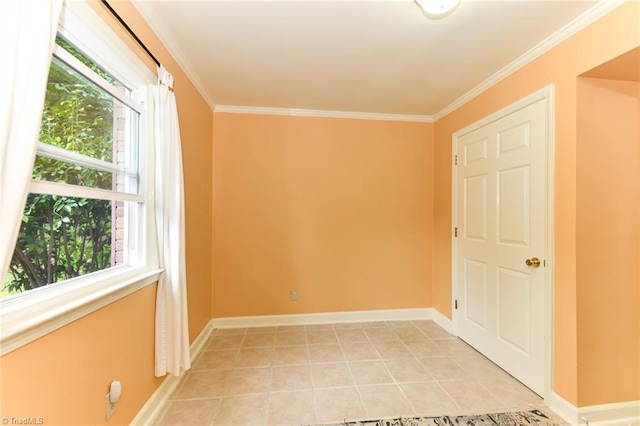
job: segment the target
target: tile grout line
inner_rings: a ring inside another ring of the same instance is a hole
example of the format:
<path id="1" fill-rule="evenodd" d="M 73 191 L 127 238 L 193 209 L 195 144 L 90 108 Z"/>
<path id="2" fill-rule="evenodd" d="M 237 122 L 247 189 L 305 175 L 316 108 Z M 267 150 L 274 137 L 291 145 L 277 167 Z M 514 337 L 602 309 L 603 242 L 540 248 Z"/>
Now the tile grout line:
<path id="1" fill-rule="evenodd" d="M 406 345 L 402 339 L 400 340 L 403 345 L 411 354 L 413 358 L 418 364 L 422 366 L 426 373 L 435 381 L 435 379 L 432 375 L 426 368 L 423 363 L 419 360 L 416 354 Z M 408 401 L 412 408 L 416 416 L 422 416 L 416 409 L 404 392 L 398 383 L 398 387 L 402 393 Z M 417 326 L 413 324 L 429 341 L 431 343 L 438 347 L 435 343 L 432 338 L 425 333 Z"/>
<path id="2" fill-rule="evenodd" d="M 446 391 L 446 389 L 442 386 L 440 382 L 441 380 L 436 379 L 436 382 L 439 387 L 444 393 L 444 394 L 448 396 L 460 410 L 464 411 L 459 403 L 456 398 L 455 398 L 450 394 Z M 451 361 L 455 363 L 458 367 L 462 368 L 461 366 L 457 364 L 453 358 L 448 354 L 445 354 L 447 359 L 451 359 Z M 463 368 L 462 370 L 466 373 L 466 372 Z"/>
<path id="3" fill-rule="evenodd" d="M 269 386 L 266 397 L 266 401 L 264 409 L 263 425 L 268 426 L 269 407 L 271 399 L 271 396 L 273 384 L 273 359 L 271 359 L 270 365 L 269 376 L 268 381 L 269 379 Z M 275 342 L 275 334 L 274 336 L 274 344 Z"/>
<path id="4" fill-rule="evenodd" d="M 406 395 L 404 391 L 391 372 L 389 372 L 396 383 L 397 388 L 398 388 L 405 399 L 409 404 L 413 411 L 414 415 L 418 416 L 419 415 L 413 403 L 409 399 Z M 400 341 L 403 345 L 412 355 L 414 360 L 423 367 L 429 376 L 429 377 L 433 377 L 431 375 L 422 364 L 417 357 L 404 343 L 402 339 L 399 335 Z M 417 327 L 416 327 L 425 337 L 431 341 L 431 339 Z M 385 362 L 385 367 L 387 367 Z M 398 334 L 394 332 L 396 335 Z"/>
<path id="5" fill-rule="evenodd" d="M 360 390 L 354 376 L 348 359 L 347 358 L 345 351 L 343 347 L 342 342 L 335 331 L 335 327 L 333 327 L 336 338 L 342 354 L 344 358 L 346 366 L 350 376 L 357 395 L 360 402 L 361 407 L 365 415 L 365 418 L 369 416 L 368 412 L 361 395 Z M 341 420 L 342 423 L 345 423 L 349 420 L 345 418 L 345 419 Z M 365 336 L 368 337 L 365 332 Z"/>
<path id="6" fill-rule="evenodd" d="M 311 357 L 309 342 L 307 338 L 306 329 L 305 327 L 304 331 L 306 344 L 305 346 L 308 358 L 308 363 L 310 372 L 311 380 L 311 384 L 313 403 L 315 418 L 316 423 L 320 423 L 320 419 L 319 412 L 317 405 L 316 394 L 316 389 L 313 377 Z"/>
<path id="7" fill-rule="evenodd" d="M 268 426 L 269 414 L 269 408 L 271 401 L 271 395 L 273 391 L 273 384 L 274 366 L 275 368 L 274 361 L 276 344 L 277 334 L 277 327 L 274 328 L 272 343 L 271 341 L 271 355 L 269 365 L 269 375 L 267 380 L 269 385 L 266 394 L 266 403 L 265 401 L 263 426 Z"/>
<path id="8" fill-rule="evenodd" d="M 384 359 L 380 348 L 376 347 L 375 343 L 388 342 L 396 342 L 396 340 L 373 340 L 365 330 L 370 329 L 386 329 L 401 343 L 401 347 L 408 351 L 411 357 L 397 359 L 411 360 L 425 371 L 430 383 L 435 382 L 446 397 L 451 400 L 462 414 L 471 413 L 471 410 L 464 410 L 457 399 L 447 392 L 442 383 L 463 380 L 459 378 L 443 379 L 436 379 L 427 367 L 418 357 L 417 353 L 421 351 L 420 347 L 414 348 L 415 352 L 410 349 L 401 336 L 405 336 L 408 341 L 425 341 L 433 345 L 441 352 L 443 357 L 451 361 L 455 367 L 459 368 L 469 380 L 487 392 L 489 396 L 497 402 L 502 412 L 508 408 L 500 399 L 498 395 L 494 394 L 485 383 L 480 381 L 476 375 L 469 374 L 468 369 L 461 364 L 462 357 L 471 355 L 460 351 L 457 344 L 439 344 L 439 340 L 462 341 L 454 337 L 433 338 L 417 324 L 412 321 L 392 322 L 399 327 L 406 327 L 410 326 L 418 330 L 420 334 L 412 337 L 412 333 L 402 333 L 396 330 L 387 322 L 379 326 L 376 322 L 376 327 L 366 327 L 366 323 L 359 323 L 351 327 L 338 327 L 336 323 L 326 324 L 326 329 L 331 331 L 331 337 L 335 338 L 352 384 L 348 386 L 333 386 L 325 389 L 355 388 L 357 396 L 366 418 L 373 417 L 365 405 L 360 389 L 364 387 L 370 387 L 392 385 L 399 390 L 402 397 L 412 410 L 414 416 L 420 416 L 424 413 L 418 412 L 402 388 L 401 383 L 405 384 L 422 383 L 422 379 L 418 381 L 401 382 L 393 375 L 387 362 L 397 358 Z M 324 388 L 316 388 L 313 376 L 313 364 L 319 365 L 337 363 L 338 361 L 327 361 L 323 359 L 319 362 L 313 363 L 311 359 L 311 346 L 307 327 L 303 326 L 304 345 L 288 344 L 281 347 L 292 347 L 303 346 L 306 354 L 306 360 L 300 365 L 299 353 L 295 354 L 296 358 L 291 360 L 292 364 L 275 364 L 277 344 L 278 328 L 274 328 L 273 339 L 268 347 L 263 345 L 244 347 L 248 335 L 253 334 L 260 334 L 262 330 L 254 329 L 251 334 L 247 328 L 239 334 L 218 334 L 215 329 L 204 350 L 194 362 L 194 366 L 201 362 L 207 352 L 216 351 L 235 350 L 235 354 L 233 360 L 227 368 L 209 368 L 202 370 L 192 370 L 187 373 L 181 383 L 168 398 L 165 406 L 156 418 L 161 421 L 169 414 L 169 409 L 175 401 L 194 401 L 215 400 L 219 401 L 212 412 L 209 424 L 214 426 L 222 408 L 222 401 L 228 398 L 241 396 L 256 395 L 256 392 L 228 395 L 227 393 L 231 372 L 241 369 L 249 370 L 263 368 L 263 365 L 254 365 L 242 366 L 238 365 L 242 349 L 270 348 L 270 357 L 268 365 L 269 371 L 267 379 L 269 385 L 266 389 L 263 426 L 268 426 L 272 393 L 276 392 L 273 381 L 276 367 L 304 366 L 309 378 L 315 421 L 320 423 L 320 414 L 317 402 L 317 391 Z M 229 372 L 222 387 L 222 394 L 217 397 L 196 397 L 175 399 L 193 375 L 203 371 L 224 371 Z M 390 378 L 392 382 L 385 383 L 357 384 L 355 378 L 351 363 L 381 361 L 383 369 Z M 365 335 L 363 340 L 356 340 L 352 343 L 366 343 L 373 348 L 377 359 L 357 359 L 349 360 L 348 353 L 352 355 L 344 345 L 350 343 L 348 334 L 342 330 L 358 330 Z M 240 335 L 239 347 L 234 348 L 224 347 L 208 349 L 216 337 Z M 531 409 L 540 409 L 538 405 L 523 399 L 521 407 L 527 406 Z M 285 389 L 280 392 L 302 392 L 306 389 Z M 321 345 L 328 345 L 333 343 L 326 342 L 321 338 L 314 344 Z M 487 380 L 491 379 L 492 370 L 487 371 Z M 351 419 L 336 419 L 340 423 Z M 432 358 L 431 354 L 426 354 L 425 359 Z M 402 363 L 398 362 L 399 367 L 405 367 Z M 473 358 L 469 360 L 470 364 L 474 362 Z M 347 336 L 340 339 L 340 335 Z"/>
<path id="9" fill-rule="evenodd" d="M 363 330 L 366 340 L 371 346 L 374 350 L 377 355 L 380 362 L 381 362 L 384 369 L 392 380 L 397 389 L 401 392 L 402 396 L 409 405 L 415 413 L 415 409 L 404 393 L 400 387 L 399 384 L 389 369 L 382 355 L 373 343 L 373 342 L 367 333 Z M 348 359 L 347 361 L 347 365 L 350 372 L 351 372 L 352 378 L 356 387 L 356 390 L 359 396 L 367 418 L 372 416 L 365 405 L 360 392 L 360 387 L 355 381 Z M 393 331 L 391 327 L 387 325 L 386 327 L 399 338 L 402 344 L 402 339 Z M 342 341 L 338 339 L 342 350 L 344 355 L 346 360 L 346 356 L 344 348 L 342 345 Z M 381 386 L 386 385 L 384 384 L 376 383 L 378 384 L 372 384 L 370 385 Z M 359 360 L 362 361 L 368 361 L 366 360 Z M 368 360 L 371 361 L 377 361 L 375 360 Z M 367 385 L 360 385 L 365 386 Z"/>

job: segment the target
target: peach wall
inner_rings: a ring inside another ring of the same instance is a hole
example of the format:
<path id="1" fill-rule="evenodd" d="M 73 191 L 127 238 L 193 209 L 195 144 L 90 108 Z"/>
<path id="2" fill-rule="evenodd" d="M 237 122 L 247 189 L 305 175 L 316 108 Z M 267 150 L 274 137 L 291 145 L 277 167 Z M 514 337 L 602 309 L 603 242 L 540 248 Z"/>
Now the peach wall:
<path id="1" fill-rule="evenodd" d="M 433 295 L 434 307 L 447 316 L 451 317 L 451 134 L 537 90 L 550 84 L 555 86 L 554 218 L 555 224 L 553 310 L 553 391 L 573 404 L 578 405 L 578 393 L 584 389 L 578 381 L 577 328 L 576 241 L 576 78 L 586 71 L 640 45 L 639 19 L 640 15 L 640 2 L 628 2 L 522 68 L 507 78 L 435 123 L 434 231 L 434 274 Z"/>
<path id="2" fill-rule="evenodd" d="M 580 385 L 579 406 L 585 406 L 623 401 L 640 400 L 640 335 L 638 258 L 639 254 L 638 217 L 640 198 L 640 165 L 639 159 L 640 131 L 640 82 L 587 78 L 580 78 L 578 82 L 577 127 L 577 255 L 578 381 Z"/>
<path id="3" fill-rule="evenodd" d="M 41 416 L 47 424 L 70 425 L 104 424 L 105 399 L 110 381 L 117 379 L 123 383 L 123 394 L 116 413 L 108 424 L 128 424 L 163 380 L 154 378 L 153 364 L 154 360 L 153 345 L 156 285 L 152 285 L 0 358 L 1 380 L 1 416 Z M 188 78 L 128 0 L 109 2 L 173 75 L 181 127 L 185 176 L 186 218 L 186 251 L 190 336 L 192 342 L 211 318 L 212 196 L 212 153 L 213 119 L 211 110 Z M 100 3 L 94 0 L 91 4 L 100 14 L 155 71 L 155 66 Z"/>
<path id="4" fill-rule="evenodd" d="M 185 193 L 186 217 L 186 252 L 190 338 L 192 342 L 211 318 L 211 293 L 212 281 L 211 270 L 212 246 L 212 155 L 213 119 L 211 109 L 184 72 L 150 28 L 129 0 L 119 0 L 111 5 L 174 77 L 174 90 L 176 97 L 181 130 Z M 110 25 L 130 44 L 131 48 L 144 58 L 155 73 L 155 65 L 112 16 L 106 12 L 104 6 L 93 0 L 96 8 Z"/>
<path id="5" fill-rule="evenodd" d="M 363 120 L 215 113 L 214 144 L 214 272 L 213 313 L 218 317 L 431 307 L 432 241 L 432 124 Z M 299 302 L 290 302 L 290 289 L 299 290 Z"/>
<path id="6" fill-rule="evenodd" d="M 42 417 L 45 425 L 121 425 L 128 424 L 162 380 L 154 377 L 153 355 L 154 351 L 154 317 L 148 314 L 154 311 L 156 286 L 152 285 L 82 318 L 0 358 L 0 391 L 1 395 L 0 418 Z M 117 405 L 117 411 L 107 424 L 105 420 L 105 398 L 112 380 L 119 380 L 122 384 L 122 396 Z"/>

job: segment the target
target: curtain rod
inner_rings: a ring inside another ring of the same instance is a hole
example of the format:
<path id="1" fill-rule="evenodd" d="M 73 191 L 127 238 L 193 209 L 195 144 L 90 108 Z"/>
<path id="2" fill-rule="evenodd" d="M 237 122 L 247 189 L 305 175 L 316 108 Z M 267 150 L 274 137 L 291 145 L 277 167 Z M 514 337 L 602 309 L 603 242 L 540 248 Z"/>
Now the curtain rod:
<path id="1" fill-rule="evenodd" d="M 154 61 L 157 66 L 161 65 L 159 61 L 146 46 L 133 31 L 127 24 L 111 6 L 106 0 L 101 0 L 102 2 L 110 12 L 120 23 L 135 40 L 144 50 L 150 58 Z"/>

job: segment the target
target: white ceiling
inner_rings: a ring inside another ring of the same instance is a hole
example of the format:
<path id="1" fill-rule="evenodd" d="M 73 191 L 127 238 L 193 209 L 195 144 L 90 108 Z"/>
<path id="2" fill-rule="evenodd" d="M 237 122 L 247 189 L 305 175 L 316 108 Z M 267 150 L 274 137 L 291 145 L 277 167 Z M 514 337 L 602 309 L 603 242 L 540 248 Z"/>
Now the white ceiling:
<path id="1" fill-rule="evenodd" d="M 212 106 L 241 106 L 434 116 L 457 100 L 594 6 L 597 0 L 530 1 L 492 1 L 464 0 L 452 14 L 440 20 L 428 19 L 412 0 L 288 1 L 200 0 L 133 0 L 136 6 Z"/>

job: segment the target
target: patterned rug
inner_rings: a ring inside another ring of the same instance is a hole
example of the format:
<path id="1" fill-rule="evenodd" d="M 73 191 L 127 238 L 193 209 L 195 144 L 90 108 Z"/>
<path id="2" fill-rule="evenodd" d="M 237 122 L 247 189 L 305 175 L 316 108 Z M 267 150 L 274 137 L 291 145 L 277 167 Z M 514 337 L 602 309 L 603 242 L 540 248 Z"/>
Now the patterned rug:
<path id="1" fill-rule="evenodd" d="M 406 417 L 375 420 L 369 420 L 349 422 L 337 423 L 325 426 L 493 426 L 497 425 L 502 426 L 559 426 L 559 423 L 552 420 L 542 412 L 538 410 L 514 412 L 477 415 L 430 417 Z"/>

